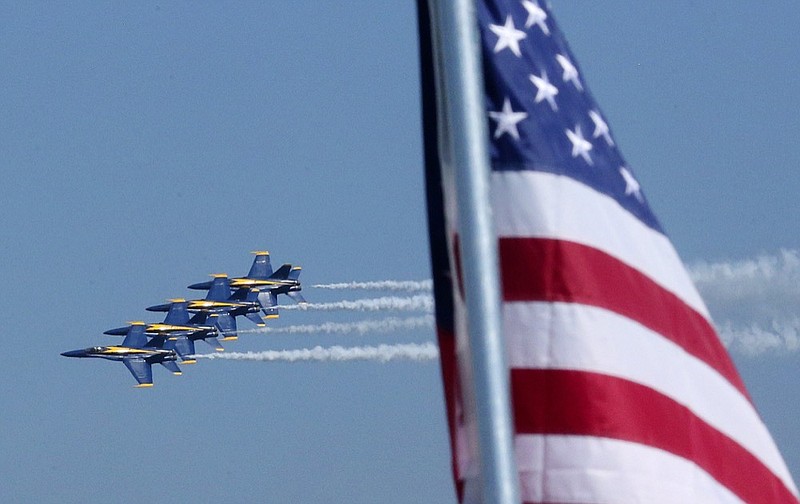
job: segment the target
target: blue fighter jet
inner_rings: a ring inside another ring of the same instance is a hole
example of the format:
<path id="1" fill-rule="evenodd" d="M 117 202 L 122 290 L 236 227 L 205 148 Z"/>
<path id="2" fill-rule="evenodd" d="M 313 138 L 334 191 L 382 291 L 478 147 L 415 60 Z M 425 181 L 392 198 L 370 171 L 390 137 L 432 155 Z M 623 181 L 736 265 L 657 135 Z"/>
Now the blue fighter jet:
<path id="1" fill-rule="evenodd" d="M 307 304 L 300 291 L 302 290 L 299 278 L 302 268 L 288 264 L 282 265 L 278 270 L 273 272 L 268 251 L 254 251 L 256 256 L 248 274 L 244 277 L 230 278 L 230 287 L 237 290 L 232 294 L 232 299 L 242 299 L 246 297 L 251 289 L 259 289 L 258 299 L 267 318 L 273 318 L 278 316 L 277 301 L 277 295 L 284 294 L 290 297 L 299 304 Z M 207 290 L 211 288 L 213 281 L 191 284 L 188 288 L 198 290 Z"/>
<path id="2" fill-rule="evenodd" d="M 146 324 L 144 333 L 151 338 L 151 343 L 157 345 L 166 345 L 169 341 L 169 346 L 175 349 L 184 364 L 193 364 L 197 361 L 190 357 L 196 354 L 194 341 L 202 340 L 218 351 L 225 350 L 217 338 L 219 334 L 217 327 L 206 323 L 206 315 L 198 314 L 191 318 L 188 309 L 188 302 L 183 299 L 171 299 L 166 317 L 163 323 Z M 103 334 L 116 335 L 128 335 L 135 325 L 106 330 Z"/>
<path id="3" fill-rule="evenodd" d="M 230 280 L 226 274 L 215 274 L 213 279 L 210 283 L 207 296 L 203 299 L 185 301 L 187 310 L 195 314 L 193 320 L 200 324 L 213 324 L 223 336 L 222 341 L 234 340 L 238 338 L 236 316 L 244 316 L 260 327 L 267 325 L 259 314 L 261 306 L 258 300 L 259 291 L 255 289 L 247 289 L 243 298 L 234 298 L 230 285 Z M 157 312 L 170 310 L 171 304 L 163 304 L 148 307 L 147 310 Z"/>
<path id="4" fill-rule="evenodd" d="M 118 346 L 96 346 L 62 353 L 61 355 L 68 357 L 87 358 L 99 358 L 116 361 L 122 361 L 137 381 L 137 387 L 153 387 L 152 372 L 152 365 L 157 363 L 162 365 L 174 374 L 179 376 L 181 371 L 176 362 L 178 356 L 174 349 L 148 342 L 145 333 L 145 323 L 134 323 L 131 327 L 122 344 Z"/>

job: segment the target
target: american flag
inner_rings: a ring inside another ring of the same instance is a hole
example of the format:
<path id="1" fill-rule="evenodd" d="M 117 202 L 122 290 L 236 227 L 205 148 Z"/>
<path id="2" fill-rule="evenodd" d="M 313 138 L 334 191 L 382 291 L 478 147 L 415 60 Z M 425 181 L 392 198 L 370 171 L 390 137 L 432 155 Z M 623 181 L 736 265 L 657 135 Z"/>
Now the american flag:
<path id="1" fill-rule="evenodd" d="M 482 50 L 487 124 L 490 137 L 491 199 L 500 260 L 505 341 L 509 361 L 516 460 L 523 503 L 582 503 L 797 502 L 798 491 L 778 450 L 753 405 L 739 375 L 715 331 L 708 312 L 673 247 L 650 208 L 632 168 L 623 159 L 605 117 L 591 95 L 579 67 L 549 9 L 537 0 L 476 0 Z M 471 487 L 478 477 L 473 406 L 462 393 L 466 370 L 459 362 L 466 347 L 465 304 L 458 285 L 458 218 L 452 178 L 441 142 L 448 129 L 434 97 L 436 82 L 424 0 L 419 1 L 429 220 L 438 329 L 457 491 L 461 502 L 476 502 Z"/>

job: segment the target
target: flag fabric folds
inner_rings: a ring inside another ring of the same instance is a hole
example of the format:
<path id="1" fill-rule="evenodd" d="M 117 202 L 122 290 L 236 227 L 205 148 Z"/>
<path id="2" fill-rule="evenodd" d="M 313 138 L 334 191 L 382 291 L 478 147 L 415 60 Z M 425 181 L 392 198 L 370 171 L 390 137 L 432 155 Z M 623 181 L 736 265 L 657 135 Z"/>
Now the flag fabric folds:
<path id="1" fill-rule="evenodd" d="M 755 409 L 732 362 L 716 334 L 706 308 L 673 247 L 650 208 L 632 168 L 623 160 L 605 117 L 591 95 L 579 67 L 547 6 L 535 0 L 477 0 L 491 160 L 491 198 L 500 261 L 505 341 L 510 372 L 516 460 L 523 503 L 798 502 L 796 488 L 781 455 Z M 446 150 L 449 129 L 437 96 L 436 58 L 447 58 L 447 48 L 432 46 L 427 0 L 418 0 L 429 219 L 437 324 L 457 491 L 461 502 L 477 502 L 470 485 L 478 479 L 472 400 L 461 393 L 467 372 L 460 363 L 465 346 L 466 328 L 460 273 L 457 231 L 459 216 Z"/>

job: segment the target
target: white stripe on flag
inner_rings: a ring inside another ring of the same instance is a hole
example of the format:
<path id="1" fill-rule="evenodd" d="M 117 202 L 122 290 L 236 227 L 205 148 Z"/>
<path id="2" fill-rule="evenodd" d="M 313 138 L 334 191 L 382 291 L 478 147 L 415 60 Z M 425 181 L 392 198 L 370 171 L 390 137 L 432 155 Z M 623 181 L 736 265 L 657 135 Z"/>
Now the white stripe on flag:
<path id="1" fill-rule="evenodd" d="M 633 503 L 664 504 L 713 502 L 736 504 L 744 502 L 689 461 L 661 450 L 630 442 L 593 437 L 548 435 L 517 435 L 515 441 L 518 468 L 521 480 L 521 496 L 524 502 L 600 504 L 612 503 L 619 504 Z"/>
<path id="2" fill-rule="evenodd" d="M 516 302 L 504 304 L 504 322 L 509 362 L 511 368 L 558 369 L 589 371 L 622 378 L 649 387 L 687 407 L 697 416 L 736 442 L 755 456 L 789 488 L 798 493 L 791 476 L 775 444 L 760 417 L 748 399 L 712 368 L 667 339 L 635 322 L 610 311 L 589 306 L 567 303 Z M 665 373 L 665 369 L 681 370 L 674 373 Z"/>
<path id="3" fill-rule="evenodd" d="M 499 237 L 541 237 L 570 241 L 590 246 L 611 255 L 648 276 L 661 286 L 679 297 L 695 310 L 710 320 L 708 312 L 674 248 L 666 236 L 646 226 L 612 199 L 570 178 L 542 172 L 524 171 L 501 171 L 492 173 L 492 202 L 496 231 Z"/>

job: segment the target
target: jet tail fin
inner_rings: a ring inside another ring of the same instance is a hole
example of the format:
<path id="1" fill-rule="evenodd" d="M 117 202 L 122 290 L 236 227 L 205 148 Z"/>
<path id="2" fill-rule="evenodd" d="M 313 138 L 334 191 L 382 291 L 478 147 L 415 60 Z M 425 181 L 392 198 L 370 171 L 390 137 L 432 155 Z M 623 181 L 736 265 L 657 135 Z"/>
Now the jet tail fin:
<path id="1" fill-rule="evenodd" d="M 257 302 L 260 292 L 260 290 L 256 288 L 252 288 L 247 290 L 245 294 L 244 292 L 243 300 L 249 302 Z"/>
<path id="2" fill-rule="evenodd" d="M 239 288 L 241 289 L 236 289 L 231 295 L 229 299 L 230 300 L 235 301 L 239 301 L 244 300 L 247 298 L 247 294 L 249 290 L 248 288 Z"/>
<path id="3" fill-rule="evenodd" d="M 158 348 L 164 348 L 169 349 L 175 346 L 169 342 L 166 335 L 162 334 L 153 336 L 147 343 L 145 347 Z"/>
<path id="4" fill-rule="evenodd" d="M 206 299 L 216 301 L 227 301 L 231 296 L 231 292 L 230 281 L 227 275 L 217 275 L 213 280 L 209 289 Z"/>
<path id="5" fill-rule="evenodd" d="M 125 338 L 123 341 L 122 346 L 132 348 L 143 348 L 147 342 L 147 338 L 145 334 L 145 325 L 143 322 L 139 323 L 138 322 L 130 325 Z"/>
<path id="6" fill-rule="evenodd" d="M 256 279 L 268 279 L 273 273 L 272 267 L 271 265 L 269 252 L 265 251 L 257 251 L 252 253 L 256 255 L 247 277 L 247 278 Z"/>
<path id="7" fill-rule="evenodd" d="M 172 300 L 170 307 L 164 322 L 165 324 L 182 325 L 186 324 L 190 321 L 190 316 L 187 308 L 188 304 L 185 300 Z"/>
<path id="8" fill-rule="evenodd" d="M 292 269 L 292 264 L 283 264 L 280 268 L 273 273 L 269 278 L 271 279 L 282 280 L 288 279 L 290 273 Z"/>
<path id="9" fill-rule="evenodd" d="M 300 274 L 302 270 L 303 269 L 299 266 L 294 266 L 296 267 L 292 267 L 288 275 L 288 279 L 293 280 L 298 280 Z"/>

